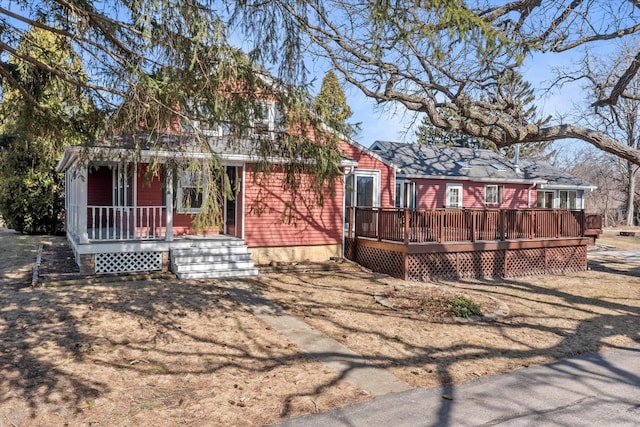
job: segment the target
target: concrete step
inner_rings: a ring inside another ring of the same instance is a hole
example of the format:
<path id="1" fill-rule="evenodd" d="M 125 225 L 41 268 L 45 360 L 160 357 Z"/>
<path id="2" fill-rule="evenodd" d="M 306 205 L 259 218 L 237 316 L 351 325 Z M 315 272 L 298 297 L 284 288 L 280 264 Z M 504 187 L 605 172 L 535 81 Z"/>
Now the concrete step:
<path id="1" fill-rule="evenodd" d="M 171 269 L 179 279 L 196 279 L 258 275 L 258 270 L 250 256 L 248 249 L 244 241 L 240 239 L 231 239 L 227 237 L 221 237 L 212 239 L 186 239 L 171 250 Z"/>
<path id="2" fill-rule="evenodd" d="M 233 245 L 229 246 L 201 247 L 171 249 L 171 257 L 194 256 L 213 256 L 220 255 L 243 254 L 249 253 L 246 245 Z"/>
<path id="3" fill-rule="evenodd" d="M 179 279 L 198 279 L 215 278 L 232 277 L 236 277 L 253 276 L 258 275 L 258 268 L 251 268 L 249 269 L 243 269 L 225 270 L 217 271 L 199 272 L 195 272 L 175 273 Z"/>
<path id="4" fill-rule="evenodd" d="M 178 249 L 201 248 L 231 247 L 240 246 L 246 246 L 245 242 L 241 239 L 232 238 L 224 237 L 226 238 L 210 239 L 186 239 L 179 241 L 173 243 L 173 248 Z"/>
<path id="5" fill-rule="evenodd" d="M 202 264 L 226 261 L 251 261 L 251 255 L 247 252 L 242 253 L 222 254 L 206 254 L 182 255 L 172 256 L 172 263 L 179 265 L 186 264 Z"/>
<path id="6" fill-rule="evenodd" d="M 241 270 L 255 268 L 253 261 L 249 260 L 250 261 L 224 261 L 209 263 L 204 263 L 172 264 L 172 270 L 174 273 L 191 272 L 199 272 L 231 270 Z"/>

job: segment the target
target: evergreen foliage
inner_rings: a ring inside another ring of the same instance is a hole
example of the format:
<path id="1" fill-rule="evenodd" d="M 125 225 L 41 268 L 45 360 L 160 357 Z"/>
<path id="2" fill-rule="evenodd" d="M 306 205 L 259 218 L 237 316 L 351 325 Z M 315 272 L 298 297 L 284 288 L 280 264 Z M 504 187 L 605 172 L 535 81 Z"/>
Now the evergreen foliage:
<path id="1" fill-rule="evenodd" d="M 336 75 L 333 71 L 329 71 L 322 80 L 322 84 L 319 93 L 315 99 L 315 106 L 317 114 L 321 121 L 331 128 L 340 132 L 347 136 L 351 136 L 357 131 L 357 125 L 348 124 L 347 120 L 352 116 L 352 111 L 347 102 L 345 94 Z"/>
<path id="2" fill-rule="evenodd" d="M 1 125 L 0 132 L 5 135 L 5 142 L 0 153 L 0 214 L 8 227 L 24 233 L 56 233 L 63 229 L 64 190 L 62 177 L 54 169 L 65 145 L 81 143 L 95 137 L 95 130 L 100 123 L 100 114 L 79 87 L 69 84 L 59 77 L 19 59 L 12 59 L 12 78 L 21 81 L 21 87 L 28 92 L 26 96 L 17 89 L 3 81 L 0 108 Z M 27 54 L 49 66 L 61 69 L 78 79 L 84 78 L 81 62 L 64 38 L 35 27 L 24 35 L 17 51 Z M 26 97 L 36 100 L 36 104 L 29 102 Z"/>
<path id="3" fill-rule="evenodd" d="M 508 69 L 501 77 L 494 90 L 490 91 L 488 95 L 490 102 L 502 105 L 510 112 L 508 117 L 518 126 L 525 126 L 531 122 L 546 123 L 549 119 L 541 120 L 537 118 L 537 109 L 534 103 L 535 101 L 534 91 L 530 83 L 524 80 L 521 75 Z M 514 146 L 509 146 L 499 149 L 497 144 L 486 138 L 470 135 L 458 129 L 454 130 L 446 130 L 433 125 L 428 115 L 425 114 L 416 132 L 417 142 L 430 145 L 438 145 L 485 149 L 489 149 L 502 154 L 512 159 L 515 154 Z M 553 141 L 539 141 L 520 144 L 520 157 L 534 159 L 544 159 L 544 152 Z M 458 121 L 462 120 L 459 114 L 453 109 L 444 106 L 439 108 L 439 116 L 451 121 Z"/>

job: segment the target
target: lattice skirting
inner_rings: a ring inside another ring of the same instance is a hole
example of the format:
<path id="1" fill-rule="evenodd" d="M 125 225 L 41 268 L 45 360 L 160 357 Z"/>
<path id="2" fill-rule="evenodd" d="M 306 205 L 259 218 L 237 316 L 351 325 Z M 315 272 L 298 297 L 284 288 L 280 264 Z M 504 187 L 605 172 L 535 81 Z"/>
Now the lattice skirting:
<path id="1" fill-rule="evenodd" d="M 131 272 L 148 271 L 153 271 L 162 270 L 162 252 L 152 251 L 146 252 L 128 252 L 106 253 L 99 253 L 95 255 L 95 274 L 106 273 Z"/>
<path id="2" fill-rule="evenodd" d="M 351 238 L 345 238 L 344 249 L 344 257 L 350 260 L 355 260 L 356 243 L 355 239 Z"/>
<path id="3" fill-rule="evenodd" d="M 353 257 L 349 257 L 351 252 L 347 251 L 347 257 L 369 269 L 402 279 L 422 281 L 437 279 L 496 277 L 516 277 L 545 274 L 562 274 L 586 270 L 586 245 L 537 248 L 428 253 L 416 253 L 408 254 L 380 248 L 358 245 L 352 249 Z M 405 256 L 408 269 L 405 273 Z"/>
<path id="4" fill-rule="evenodd" d="M 355 252 L 355 257 L 353 260 L 357 263 L 371 270 L 389 275 L 393 277 L 403 278 L 404 266 L 404 260 L 403 253 L 370 247 L 357 246 Z"/>

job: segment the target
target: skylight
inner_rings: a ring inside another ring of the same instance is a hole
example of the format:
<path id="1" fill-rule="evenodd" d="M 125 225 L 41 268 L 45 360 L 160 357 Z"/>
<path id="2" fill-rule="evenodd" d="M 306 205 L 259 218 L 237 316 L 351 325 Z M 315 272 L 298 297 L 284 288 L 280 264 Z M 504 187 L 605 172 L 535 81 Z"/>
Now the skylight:
<path id="1" fill-rule="evenodd" d="M 492 165 L 496 170 L 501 171 L 506 171 L 507 169 L 504 165 L 499 163 L 496 163 Z"/>
<path id="2" fill-rule="evenodd" d="M 462 168 L 469 168 L 469 162 L 467 161 L 456 161 L 456 164 Z"/>

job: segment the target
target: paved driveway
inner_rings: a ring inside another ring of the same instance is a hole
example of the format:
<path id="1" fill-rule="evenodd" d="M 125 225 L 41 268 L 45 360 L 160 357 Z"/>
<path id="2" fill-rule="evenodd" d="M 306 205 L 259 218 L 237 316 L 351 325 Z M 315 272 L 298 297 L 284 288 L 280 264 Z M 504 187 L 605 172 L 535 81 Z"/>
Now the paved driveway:
<path id="1" fill-rule="evenodd" d="M 511 426 L 640 426 L 640 345 L 629 348 L 610 350 L 559 361 L 551 364 L 532 367 L 469 382 L 458 386 L 429 389 L 419 389 L 383 396 L 361 404 L 356 404 L 325 413 L 290 420 L 278 425 L 292 427 L 325 426 Z"/>

